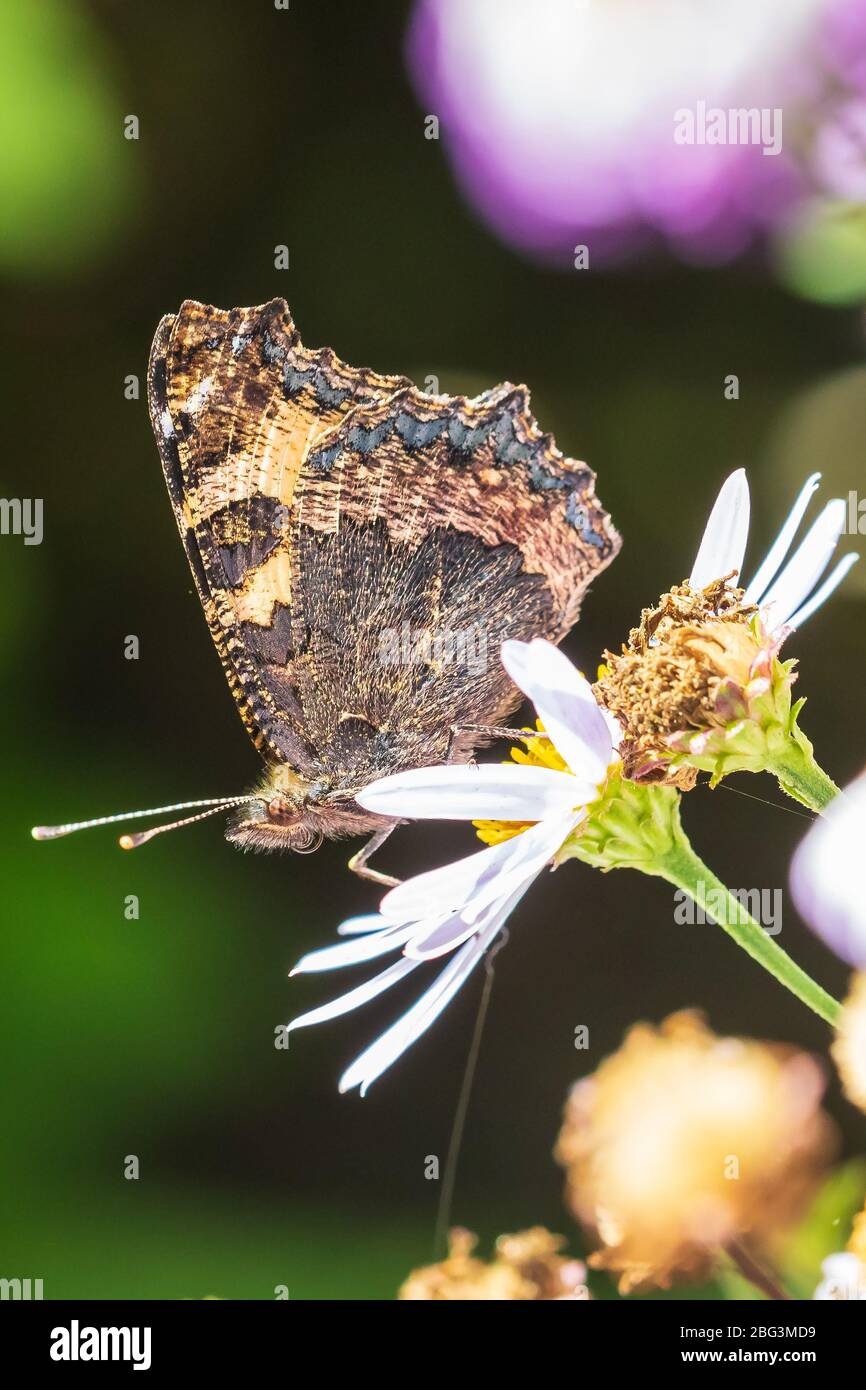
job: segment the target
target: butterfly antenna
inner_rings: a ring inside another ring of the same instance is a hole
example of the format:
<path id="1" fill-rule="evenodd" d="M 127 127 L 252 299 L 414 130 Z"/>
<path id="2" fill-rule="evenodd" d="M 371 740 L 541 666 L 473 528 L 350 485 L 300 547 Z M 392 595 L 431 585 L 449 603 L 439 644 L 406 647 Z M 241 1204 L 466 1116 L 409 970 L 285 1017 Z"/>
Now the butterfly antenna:
<path id="1" fill-rule="evenodd" d="M 120 813 L 79 822 L 53 826 L 37 826 L 32 828 L 31 835 L 36 841 L 53 840 L 80 830 L 108 825 L 127 820 L 205 807 L 209 809 L 186 819 L 167 824 L 142 833 L 122 836 L 119 843 L 125 848 L 133 848 L 160 832 L 191 823 L 222 810 L 226 810 L 254 799 L 250 794 L 226 798 L 209 798 L 144 810 Z"/>

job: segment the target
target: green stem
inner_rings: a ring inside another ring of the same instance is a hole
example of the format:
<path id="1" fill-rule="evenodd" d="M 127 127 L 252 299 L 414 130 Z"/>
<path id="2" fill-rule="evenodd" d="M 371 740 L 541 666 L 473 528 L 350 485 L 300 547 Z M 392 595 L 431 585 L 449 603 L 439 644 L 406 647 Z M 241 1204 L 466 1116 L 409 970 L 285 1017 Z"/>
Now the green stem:
<path id="1" fill-rule="evenodd" d="M 750 955 L 781 983 L 819 1016 L 836 1027 L 842 1007 L 787 955 L 746 911 L 694 852 L 681 831 L 665 854 L 660 857 L 655 872 L 686 893 L 710 916 Z M 712 892 L 714 903 L 724 903 L 724 910 L 717 915 L 707 910 L 707 891 Z"/>
<path id="2" fill-rule="evenodd" d="M 784 952 L 697 856 L 688 841 L 680 820 L 680 795 L 672 786 L 628 781 L 619 771 L 610 774 L 600 798 L 588 808 L 588 817 L 561 849 L 555 862 L 574 857 L 604 871 L 627 868 L 662 877 L 689 896 L 751 956 L 821 1018 L 836 1026 L 842 1007 Z"/>
<path id="3" fill-rule="evenodd" d="M 780 749 L 775 750 L 767 765 L 767 770 L 776 776 L 783 790 L 820 815 L 840 792 L 839 788 L 817 763 L 811 753 L 807 751 L 792 737 Z"/>

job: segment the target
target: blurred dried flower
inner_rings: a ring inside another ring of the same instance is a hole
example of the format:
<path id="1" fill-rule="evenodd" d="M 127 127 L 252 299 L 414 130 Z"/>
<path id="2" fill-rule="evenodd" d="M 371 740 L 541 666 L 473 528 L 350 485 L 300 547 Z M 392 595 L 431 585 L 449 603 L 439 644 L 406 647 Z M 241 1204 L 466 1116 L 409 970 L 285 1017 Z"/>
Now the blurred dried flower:
<path id="1" fill-rule="evenodd" d="M 866 1111 L 866 972 L 853 975 L 850 989 L 844 1004 L 836 1037 L 832 1046 L 832 1054 L 838 1068 L 846 1094 L 853 1103 Z M 862 1239 L 864 1251 L 864 1263 L 866 1263 L 866 1221 L 861 1218 L 863 1225 Z"/>
<path id="2" fill-rule="evenodd" d="M 602 1247 L 589 1259 L 592 1266 L 617 1272 L 622 1293 L 649 1286 L 668 1287 L 676 1279 L 700 1280 L 708 1276 L 720 1251 L 742 1239 L 757 1244 L 798 1216 L 814 1190 L 834 1145 L 835 1131 L 819 1105 L 824 1079 L 814 1059 L 790 1047 L 714 1035 L 695 1011 L 674 1014 L 657 1028 L 643 1024 L 631 1028 L 618 1052 L 607 1058 L 593 1075 L 573 1087 L 555 1154 L 567 1171 L 566 1200 L 581 1222 L 598 1236 Z"/>
<path id="3" fill-rule="evenodd" d="M 526 1301 L 588 1298 L 585 1266 L 558 1253 L 564 1244 L 564 1239 L 539 1226 L 520 1233 L 498 1237 L 494 1259 L 487 1263 L 472 1254 L 478 1239 L 471 1233 L 458 1227 L 450 1232 L 448 1257 L 443 1262 L 415 1270 L 402 1286 L 398 1295 L 401 1300 L 502 1301 Z"/>
<path id="4" fill-rule="evenodd" d="M 866 1271 L 866 1206 L 864 1209 L 854 1218 L 852 1233 L 848 1243 L 847 1249 L 859 1259 Z"/>

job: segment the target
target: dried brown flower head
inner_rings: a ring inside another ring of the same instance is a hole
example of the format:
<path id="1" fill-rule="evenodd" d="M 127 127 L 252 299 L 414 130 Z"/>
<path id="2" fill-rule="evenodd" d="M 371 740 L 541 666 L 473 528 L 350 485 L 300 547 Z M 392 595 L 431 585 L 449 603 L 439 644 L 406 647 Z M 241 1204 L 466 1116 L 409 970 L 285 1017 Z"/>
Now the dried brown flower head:
<path id="1" fill-rule="evenodd" d="M 599 701 L 616 716 L 625 733 L 620 749 L 627 778 L 666 781 L 688 791 L 697 778 L 698 760 L 684 761 L 683 754 L 749 754 L 753 750 L 743 744 L 743 722 L 777 712 L 765 709 L 758 703 L 772 693 L 785 701 L 785 691 L 772 689 L 781 680 L 789 691 L 793 676 L 775 660 L 776 647 L 763 632 L 754 606 L 745 604 L 743 590 L 729 587 L 726 576 L 697 591 L 684 582 L 661 597 L 656 607 L 645 610 L 619 655 L 607 651 L 594 692 Z M 736 748 L 726 739 L 733 725 L 737 736 Z"/>

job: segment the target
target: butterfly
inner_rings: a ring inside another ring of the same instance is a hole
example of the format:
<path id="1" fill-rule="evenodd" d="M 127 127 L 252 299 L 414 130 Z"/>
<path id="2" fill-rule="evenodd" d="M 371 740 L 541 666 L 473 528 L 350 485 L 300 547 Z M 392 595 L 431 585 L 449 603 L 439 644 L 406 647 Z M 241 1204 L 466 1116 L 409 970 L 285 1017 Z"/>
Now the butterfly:
<path id="1" fill-rule="evenodd" d="M 158 325 L 148 371 L 149 409 L 171 503 L 205 616 L 239 713 L 266 767 L 253 792 L 131 813 L 135 816 L 194 809 L 192 817 L 121 838 L 125 848 L 220 811 L 232 811 L 225 838 L 244 849 L 311 851 L 327 837 L 371 836 L 349 866 L 377 882 L 395 882 L 366 864 L 396 823 L 361 809 L 354 797 L 368 783 L 391 772 L 452 761 L 468 762 L 478 747 L 515 732 L 501 726 L 522 699 L 498 660 L 499 644 L 507 638 L 561 640 L 577 619 L 585 590 L 619 550 L 620 538 L 595 495 L 594 473 L 563 455 L 533 418 L 527 388 L 504 383 L 473 398 L 423 393 L 408 378 L 348 367 L 331 349 L 305 349 L 284 300 L 227 312 L 189 299 Z M 124 819 L 119 815 L 33 831 L 38 839 Z"/>

